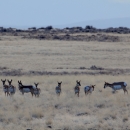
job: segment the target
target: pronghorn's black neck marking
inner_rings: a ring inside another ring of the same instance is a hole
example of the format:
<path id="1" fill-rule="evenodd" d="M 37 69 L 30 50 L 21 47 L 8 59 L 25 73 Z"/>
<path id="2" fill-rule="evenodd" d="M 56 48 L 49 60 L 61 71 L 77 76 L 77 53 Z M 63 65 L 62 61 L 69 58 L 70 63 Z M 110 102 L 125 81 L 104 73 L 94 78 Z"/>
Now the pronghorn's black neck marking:
<path id="1" fill-rule="evenodd" d="M 18 81 L 19 85 L 19 89 L 27 88 L 32 89 L 33 89 L 33 86 L 31 85 L 23 85 L 21 81 Z"/>
<path id="2" fill-rule="evenodd" d="M 113 84 L 112 84 L 105 82 L 104 87 L 104 88 L 107 87 L 113 88 Z"/>

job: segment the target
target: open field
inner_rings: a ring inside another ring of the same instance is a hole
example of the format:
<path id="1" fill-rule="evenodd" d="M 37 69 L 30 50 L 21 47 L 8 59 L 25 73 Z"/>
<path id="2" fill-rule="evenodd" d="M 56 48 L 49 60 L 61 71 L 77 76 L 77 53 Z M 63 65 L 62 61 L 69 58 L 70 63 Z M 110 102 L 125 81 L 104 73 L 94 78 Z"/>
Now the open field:
<path id="1" fill-rule="evenodd" d="M 17 88 L 16 94 L 11 97 L 5 97 L 2 86 L 2 82 L 1 81 L 0 98 L 0 130 L 24 130 L 28 128 L 35 130 L 46 130 L 51 129 L 56 130 L 85 130 L 89 128 L 96 129 L 130 129 L 130 95 L 124 94 L 123 89 L 114 94 L 110 88 L 103 89 L 104 81 L 111 82 L 125 81 L 128 85 L 126 90 L 130 93 L 130 65 L 129 67 L 130 59 L 130 45 L 127 39 L 126 35 L 120 35 L 123 37 L 121 42 L 92 42 L 70 41 L 44 40 L 28 39 L 23 39 L 19 36 L 0 36 L 0 79 L 13 79 L 13 83 Z M 30 93 L 23 96 L 18 89 L 18 80 L 21 80 L 25 84 L 32 84 L 35 82 L 39 82 L 39 88 L 41 88 L 41 94 L 39 98 L 32 98 Z M 85 85 L 96 84 L 95 91 L 91 95 L 85 96 L 83 89 Z M 74 91 L 73 89 L 76 84 L 76 80 L 81 80 L 81 90 L 79 98 L 74 95 Z M 57 81 L 62 81 L 62 92 L 59 98 L 55 93 L 55 88 L 57 84 Z"/>
<path id="2" fill-rule="evenodd" d="M 32 98 L 30 93 L 23 96 L 22 95 L 17 88 L 16 94 L 12 98 L 5 97 L 1 86 L 0 93 L 0 107 L 1 105 L 0 114 L 0 129 L 7 130 L 16 130 L 21 129 L 19 130 L 24 130 L 28 128 L 32 128 L 34 130 L 48 130 L 47 126 L 51 126 L 52 129 L 71 130 L 84 130 L 88 128 L 103 129 L 121 129 L 130 128 L 129 124 L 130 122 L 130 104 L 129 100 L 130 98 L 130 94 L 124 95 L 123 89 L 117 92 L 118 93 L 113 94 L 110 88 L 103 89 L 104 81 L 106 80 L 110 82 L 119 81 L 125 81 L 130 85 L 129 76 L 109 76 L 105 75 L 101 76 L 100 75 L 96 76 L 79 75 L 75 76 L 33 76 L 29 77 L 25 76 L 19 77 L 3 77 L 6 78 L 12 78 L 14 83 L 17 87 L 17 82 L 19 79 L 23 81 L 24 84 L 30 84 L 34 82 L 40 82 L 39 86 L 42 92 L 39 98 Z M 85 96 L 83 89 L 85 85 L 89 85 L 90 84 L 96 84 L 95 90 L 91 95 Z M 74 91 L 73 89 L 76 83 L 75 82 L 77 79 L 81 79 L 81 90 L 79 98 L 74 95 Z M 57 84 L 57 80 L 60 81 L 62 80 L 62 92 L 60 97 L 57 97 L 54 90 Z M 130 90 L 128 84 L 128 91 Z"/>
<path id="3" fill-rule="evenodd" d="M 49 74 L 67 74 L 65 73 L 73 74 L 77 74 L 81 73 L 88 74 L 100 74 L 104 73 L 109 74 L 129 74 L 130 72 L 130 66 L 129 68 L 130 59 L 129 54 L 130 56 L 130 46 L 129 42 L 90 42 L 62 41 L 56 41 L 36 40 L 21 39 L 21 37 L 1 36 L 0 45 L 0 71 L 1 75 L 31 75 L 29 74 L 36 75 L 44 75 L 49 73 L 47 72 L 52 72 Z M 93 68 L 90 68 L 94 65 L 98 67 L 95 71 Z M 58 73 L 53 73 L 56 72 Z"/>

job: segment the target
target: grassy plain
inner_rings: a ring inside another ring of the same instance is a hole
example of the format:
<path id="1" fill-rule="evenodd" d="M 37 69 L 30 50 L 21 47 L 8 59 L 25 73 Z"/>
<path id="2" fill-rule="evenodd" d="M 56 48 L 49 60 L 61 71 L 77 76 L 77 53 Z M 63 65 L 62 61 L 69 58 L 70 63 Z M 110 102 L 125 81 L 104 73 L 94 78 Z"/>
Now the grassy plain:
<path id="1" fill-rule="evenodd" d="M 23 130 L 27 129 L 40 130 L 46 130 L 51 129 L 56 130 L 85 130 L 89 128 L 96 129 L 130 129 L 130 104 L 129 100 L 130 98 L 130 94 L 124 96 L 123 90 L 118 91 L 117 93 L 113 94 L 110 88 L 103 89 L 104 81 L 110 82 L 111 83 L 117 81 L 126 81 L 128 85 L 127 89 L 129 93 L 130 88 L 129 86 L 130 82 L 129 73 L 120 73 L 115 75 L 99 74 L 94 75 L 94 73 L 101 70 L 94 70 L 88 69 L 94 65 L 100 67 L 104 69 L 113 69 L 113 71 L 120 69 L 130 69 L 129 65 L 130 61 L 130 45 L 127 40 L 120 42 L 87 42 L 65 41 L 51 41 L 30 39 L 22 39 L 21 37 L 7 36 L 0 36 L 0 65 L 1 79 L 13 79 L 13 83 L 17 88 L 16 94 L 11 97 L 5 97 L 2 86 L 2 82 L 1 81 L 0 98 L 0 130 Z M 32 98 L 30 93 L 23 96 L 19 91 L 17 81 L 20 80 L 25 84 L 32 84 L 35 82 L 39 82 L 39 88 L 41 88 L 41 94 L 39 98 Z M 87 85 L 91 84 L 96 84 L 95 91 L 91 95 L 85 96 L 83 89 Z M 76 80 L 81 80 L 81 90 L 79 98 L 74 95 L 74 91 L 73 89 L 76 84 Z M 2 74 L 5 71 L 11 71 L 13 70 L 20 70 L 24 74 L 19 76 L 10 76 Z M 58 75 L 40 75 L 30 74 L 30 71 L 37 71 L 58 72 Z M 59 98 L 55 93 L 55 88 L 57 84 L 57 81 L 62 81 L 62 92 Z M 92 72 L 93 74 L 81 74 L 81 72 Z M 73 76 L 72 72 L 75 72 L 76 70 L 77 74 Z M 70 74 L 64 74 L 64 72 L 69 72 Z"/>

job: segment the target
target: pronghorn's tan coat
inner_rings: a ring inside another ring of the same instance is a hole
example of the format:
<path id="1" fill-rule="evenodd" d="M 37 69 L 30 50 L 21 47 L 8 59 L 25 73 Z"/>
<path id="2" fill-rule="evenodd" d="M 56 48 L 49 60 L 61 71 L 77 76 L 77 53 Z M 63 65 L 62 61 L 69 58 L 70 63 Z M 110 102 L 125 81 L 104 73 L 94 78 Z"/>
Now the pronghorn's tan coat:
<path id="1" fill-rule="evenodd" d="M 18 81 L 19 89 L 21 93 L 22 91 L 23 96 L 25 92 L 26 93 L 31 92 L 33 98 L 34 90 L 34 86 L 30 85 L 23 85 L 21 81 Z"/>
<path id="2" fill-rule="evenodd" d="M 9 91 L 10 95 L 11 95 L 15 94 L 16 88 L 16 87 L 12 85 L 12 78 L 11 81 L 7 80 L 9 84 Z"/>
<path id="3" fill-rule="evenodd" d="M 80 81 L 77 80 L 76 82 L 76 86 L 74 87 L 75 95 L 77 94 L 78 98 L 79 96 L 80 88 L 81 84 Z"/>
<path id="4" fill-rule="evenodd" d="M 94 87 L 97 85 L 91 85 L 89 86 L 85 86 L 84 89 L 85 95 L 89 94 L 87 93 L 92 93 L 93 90 L 94 92 Z"/>
<path id="5" fill-rule="evenodd" d="M 58 82 L 58 86 L 56 86 L 55 90 L 57 95 L 60 96 L 61 91 L 61 87 L 62 81 L 60 82 L 56 81 Z"/>
<path id="6" fill-rule="evenodd" d="M 1 80 L 3 84 L 3 91 L 5 92 L 5 96 L 8 95 L 6 96 L 10 95 L 9 92 L 9 86 L 5 84 L 6 80 L 7 79 L 3 80 L 1 78 Z"/>
<path id="7" fill-rule="evenodd" d="M 39 83 L 34 83 L 36 88 L 34 88 L 33 95 L 34 93 L 35 97 L 39 97 L 41 90 L 41 89 L 37 87 Z"/>
<path id="8" fill-rule="evenodd" d="M 124 91 L 124 95 L 126 91 L 128 95 L 128 92 L 126 88 L 127 84 L 126 82 L 115 82 L 111 84 L 106 82 L 105 82 L 104 86 L 104 90 L 106 87 L 109 87 L 113 89 L 115 93 L 116 89 L 117 90 L 123 89 Z"/>

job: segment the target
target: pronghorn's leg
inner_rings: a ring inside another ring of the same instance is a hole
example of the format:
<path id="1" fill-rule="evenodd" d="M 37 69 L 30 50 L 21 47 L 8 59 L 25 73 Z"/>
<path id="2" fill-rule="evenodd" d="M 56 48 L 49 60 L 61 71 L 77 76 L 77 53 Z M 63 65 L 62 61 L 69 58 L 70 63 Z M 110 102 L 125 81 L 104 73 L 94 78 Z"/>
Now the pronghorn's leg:
<path id="1" fill-rule="evenodd" d="M 128 95 L 128 92 L 126 88 L 124 90 L 123 88 L 124 92 L 125 95 L 125 93 L 126 91 Z"/>
<path id="2" fill-rule="evenodd" d="M 33 89 L 31 92 L 33 98 L 34 91 L 33 93 Z"/>
<path id="3" fill-rule="evenodd" d="M 127 94 L 128 94 L 127 88 L 126 90 Z"/>
<path id="4" fill-rule="evenodd" d="M 22 95 L 24 95 L 24 91 L 22 89 Z"/>
<path id="5" fill-rule="evenodd" d="M 30 91 L 32 95 L 33 98 L 34 91 L 32 88 Z"/>
<path id="6" fill-rule="evenodd" d="M 8 91 L 8 96 L 10 96 L 11 95 Z"/>
<path id="7" fill-rule="evenodd" d="M 7 97 L 9 94 L 9 92 L 7 92 Z"/>
<path id="8" fill-rule="evenodd" d="M 123 91 L 124 89 L 124 95 L 126 91 L 124 88 Z"/>
<path id="9" fill-rule="evenodd" d="M 128 92 L 125 86 L 123 89 L 125 92 L 123 93 L 127 92 L 128 95 Z"/>
<path id="10" fill-rule="evenodd" d="M 33 93 L 31 91 L 32 96 L 33 98 Z"/>

